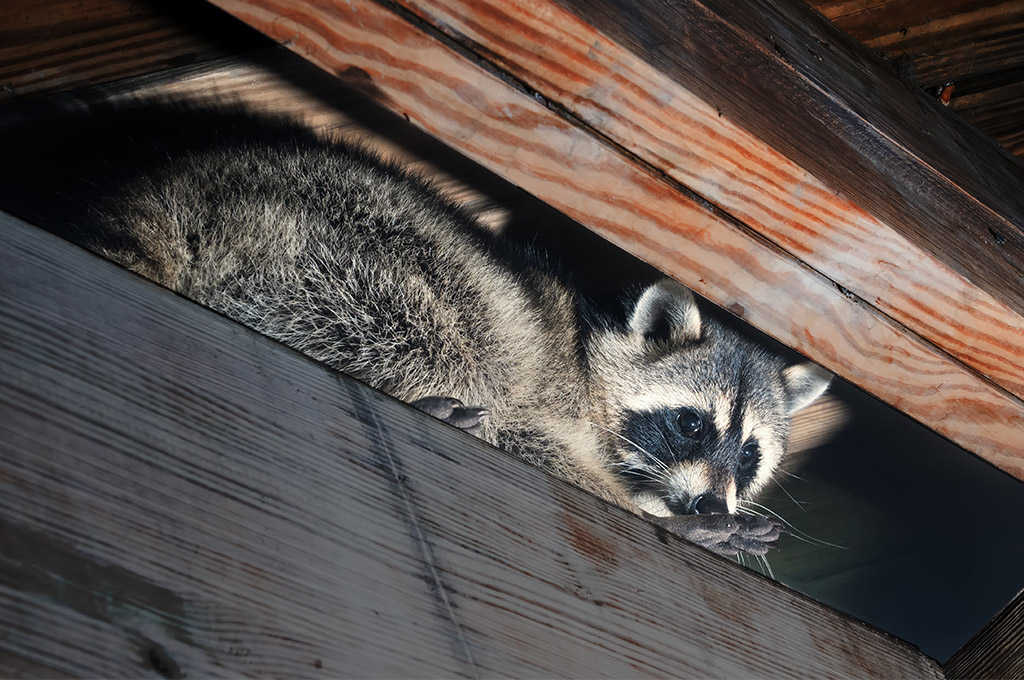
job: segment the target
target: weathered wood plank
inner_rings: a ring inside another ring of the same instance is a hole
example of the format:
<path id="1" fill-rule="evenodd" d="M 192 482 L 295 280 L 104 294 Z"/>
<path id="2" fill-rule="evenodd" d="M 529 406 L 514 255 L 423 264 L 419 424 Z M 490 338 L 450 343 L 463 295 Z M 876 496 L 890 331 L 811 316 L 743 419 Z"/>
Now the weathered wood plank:
<path id="1" fill-rule="evenodd" d="M 1024 117 L 1024 66 L 1017 80 L 1013 83 L 976 93 L 967 93 L 954 99 L 954 107 L 965 119 L 992 136 L 1012 153 L 1020 158 L 1024 158 L 1024 127 L 1020 124 Z"/>
<path id="2" fill-rule="evenodd" d="M 971 679 L 986 680 L 1019 680 L 1024 677 L 1024 592 L 1020 592 L 1006 608 L 995 617 L 968 643 L 943 665 L 943 673 L 951 680 Z"/>
<path id="3" fill-rule="evenodd" d="M 949 106 L 982 131 L 995 139 L 1020 159 L 1024 156 L 1024 130 L 1019 122 L 1024 118 L 1024 98 L 1019 91 L 1024 72 L 1024 4 L 1016 0 L 939 0 L 932 2 L 877 0 L 813 0 L 809 2 L 836 25 L 869 47 L 882 53 L 900 73 L 910 77 L 931 95 L 951 83 L 952 94 Z"/>
<path id="4" fill-rule="evenodd" d="M 626 249 L 665 271 L 707 297 L 1019 478 L 1024 478 L 1024 409 L 1017 399 L 895 323 L 788 254 L 679 191 L 677 186 L 593 135 L 575 121 L 560 116 L 528 92 L 523 92 L 396 14 L 368 0 L 337 3 L 221 1 L 217 3 L 363 91 L 392 110 Z"/>
<path id="5" fill-rule="evenodd" d="M 951 81 L 968 90 L 977 89 L 983 82 L 988 88 L 1013 82 L 1012 74 L 1024 61 L 1024 41 L 1020 38 L 1024 25 L 1024 4 L 1017 0 L 939 0 L 926 3 L 910 1 L 872 0 L 852 2 L 845 0 L 810 0 L 810 4 L 841 29 L 871 48 L 883 51 L 892 58 L 908 60 L 910 73 L 922 87 L 934 87 Z"/>
<path id="6" fill-rule="evenodd" d="M 991 140 L 960 120 L 919 89 L 895 77 L 883 61 L 798 0 L 695 0 L 671 3 L 660 0 L 555 0 L 571 8 L 606 35 L 629 48 L 833 188 L 853 198 L 856 203 L 1020 313 L 1024 307 L 1024 168 Z"/>
<path id="7" fill-rule="evenodd" d="M 50 0 L 44 3 L 36 0 L 5 0 L 0 6 L 0 101 L 77 86 L 92 84 L 227 55 L 240 50 L 264 46 L 267 42 L 259 34 L 232 26 L 222 15 L 200 2 L 161 3 L 149 0 Z"/>
<path id="8" fill-rule="evenodd" d="M 906 646 L 689 544 L 656 533 L 651 526 L 494 449 L 42 232 L 3 217 L 0 234 L 0 674 L 103 676 L 461 676 L 942 677 L 934 663 Z"/>

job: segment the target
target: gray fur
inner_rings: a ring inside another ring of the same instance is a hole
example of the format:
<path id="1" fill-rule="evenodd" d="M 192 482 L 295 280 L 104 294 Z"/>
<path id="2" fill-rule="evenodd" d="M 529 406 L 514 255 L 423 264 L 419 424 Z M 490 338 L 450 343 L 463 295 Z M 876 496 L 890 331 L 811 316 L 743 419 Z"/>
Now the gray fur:
<path id="1" fill-rule="evenodd" d="M 718 500 L 704 506 L 736 512 L 736 500 L 756 493 L 782 458 L 791 411 L 809 403 L 825 389 L 829 377 L 811 364 L 792 369 L 700 313 L 689 291 L 666 279 L 640 295 L 626 324 L 587 325 L 577 290 L 535 258 L 505 246 L 427 184 L 360 151 L 315 138 L 278 121 L 264 128 L 258 119 L 235 115 L 212 143 L 156 142 L 154 154 L 127 155 L 136 166 L 99 191 L 94 168 L 89 170 L 88 228 L 74 237 L 130 269 L 392 395 L 444 418 L 456 412 L 454 423 L 611 501 L 656 515 L 695 511 L 692 505 L 703 494 Z M 695 448 L 672 450 L 672 418 L 683 407 L 697 411 L 722 427 Z M 755 479 L 738 488 L 739 448 L 756 435 L 763 456 Z M 626 434 L 636 424 L 655 423 L 635 439 Z"/>

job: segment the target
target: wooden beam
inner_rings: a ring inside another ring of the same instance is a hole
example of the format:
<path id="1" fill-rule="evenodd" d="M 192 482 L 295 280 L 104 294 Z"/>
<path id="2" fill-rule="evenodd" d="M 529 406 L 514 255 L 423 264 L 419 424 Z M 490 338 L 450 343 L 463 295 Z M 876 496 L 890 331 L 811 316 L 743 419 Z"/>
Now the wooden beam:
<path id="1" fill-rule="evenodd" d="M 982 680 L 1019 680 L 1024 678 L 1024 656 L 1021 652 L 1024 647 L 1024 591 L 1022 591 L 971 640 L 943 665 L 944 675 L 951 680 L 971 679 Z"/>
<path id="2" fill-rule="evenodd" d="M 358 88 L 437 137 L 769 333 L 1012 474 L 1024 479 L 1024 406 L 1018 396 L 952 357 L 933 341 L 918 336 L 807 263 L 692 196 L 665 174 L 527 87 L 516 76 L 439 36 L 437 29 L 403 11 L 394 11 L 369 0 L 331 3 L 216 0 L 218 4 Z M 928 299 L 940 303 L 948 288 L 932 292 L 928 287 L 898 307 L 922 306 L 927 322 L 941 325 L 947 316 L 970 322 L 949 331 L 949 345 L 970 345 L 960 334 L 980 327 L 979 337 L 997 333 L 976 361 L 1003 365 L 1004 382 L 1020 387 L 1020 317 L 971 286 L 962 287 L 975 307 L 959 314 L 951 307 L 929 310 Z M 893 251 L 897 263 L 923 264 L 914 253 L 901 253 L 899 241 Z M 862 239 L 872 239 L 871 222 L 855 221 L 852 229 L 865 229 Z M 811 180 L 796 188 L 832 195 Z M 832 255 L 842 262 L 850 252 L 837 247 Z M 611 108 L 604 119 L 616 119 L 616 109 Z M 928 270 L 936 260 L 926 260 L 922 269 Z M 702 134 L 713 140 L 714 129 Z M 786 209 L 798 216 L 804 209 Z M 595 54 L 608 46 L 596 44 Z"/>
<path id="3" fill-rule="evenodd" d="M 801 0 L 687 0 L 679 3 L 656 0 L 556 0 L 693 92 L 858 205 L 1019 313 L 1024 309 L 1024 168 L 990 139 L 959 119 L 909 82 L 898 78 L 882 59 L 830 23 Z"/>
<path id="4" fill-rule="evenodd" d="M 0 102 L 72 87 L 89 85 L 224 56 L 242 50 L 264 46 L 269 42 L 255 31 L 241 30 L 219 12 L 200 2 L 169 3 L 150 0 L 48 0 L 45 4 L 32 0 L 5 0 L 0 6 Z"/>
<path id="5" fill-rule="evenodd" d="M 1019 81 L 1019 68 L 1024 62 L 1024 41 L 1020 38 L 1024 27 L 1024 5 L 1018 0 L 988 0 L 982 3 L 971 0 L 936 0 L 926 3 L 910 1 L 865 0 L 853 3 L 842 0 L 810 0 L 808 3 L 841 29 L 870 48 L 902 61 L 916 83 L 925 88 L 934 87 L 953 81 L 957 90 L 978 91 Z"/>
<path id="6" fill-rule="evenodd" d="M 1024 397 L 1024 318 L 958 274 L 943 261 L 892 230 L 757 137 L 734 124 L 676 80 L 632 52 L 633 42 L 616 43 L 579 17 L 556 7 L 537 8 L 543 3 L 503 2 L 482 3 L 469 0 L 404 1 L 405 5 L 464 46 L 482 54 L 616 144 L 729 213 L 762 236 L 1019 397 Z M 777 116 L 792 116 L 798 113 L 787 109 Z"/>
<path id="7" fill-rule="evenodd" d="M 472 676 L 941 677 L 936 665 L 910 647 L 703 550 L 658 532 L 650 525 L 489 446 L 41 231 L 0 215 L 0 674 L 190 677 L 256 675 L 297 677 Z"/>

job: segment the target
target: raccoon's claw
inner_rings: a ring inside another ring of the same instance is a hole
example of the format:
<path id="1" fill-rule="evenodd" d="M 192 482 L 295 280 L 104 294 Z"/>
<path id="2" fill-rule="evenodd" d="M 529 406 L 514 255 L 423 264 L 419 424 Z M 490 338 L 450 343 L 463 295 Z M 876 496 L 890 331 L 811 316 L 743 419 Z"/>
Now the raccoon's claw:
<path id="1" fill-rule="evenodd" d="M 730 536 L 726 546 L 718 553 L 732 556 L 742 552 L 754 555 L 764 555 L 771 549 L 776 548 L 778 539 L 785 529 L 784 525 L 775 519 L 745 516 L 738 516 L 741 523 L 740 530 Z"/>
<path id="2" fill-rule="evenodd" d="M 489 411 L 485 408 L 479 407 L 456 407 L 448 418 L 444 419 L 448 423 L 462 430 L 475 434 L 481 430 L 482 426 L 482 420 L 485 416 L 489 415 Z"/>
<path id="3" fill-rule="evenodd" d="M 450 397 L 426 397 L 411 402 L 412 406 L 453 426 L 476 435 L 482 427 L 482 418 L 489 415 L 489 411 L 482 407 L 466 407 L 460 400 Z"/>
<path id="4" fill-rule="evenodd" d="M 734 556 L 742 552 L 754 555 L 763 555 L 776 546 L 777 539 L 785 529 L 781 523 L 771 518 L 724 514 L 709 514 L 705 515 L 679 515 L 668 517 L 657 517 L 651 518 L 656 524 L 686 539 L 721 555 Z"/>

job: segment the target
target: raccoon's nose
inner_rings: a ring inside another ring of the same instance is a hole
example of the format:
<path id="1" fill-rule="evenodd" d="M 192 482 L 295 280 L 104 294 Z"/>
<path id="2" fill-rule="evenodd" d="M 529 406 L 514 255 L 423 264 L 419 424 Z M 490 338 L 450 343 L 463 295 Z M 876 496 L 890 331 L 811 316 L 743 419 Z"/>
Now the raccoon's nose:
<path id="1" fill-rule="evenodd" d="M 713 494 L 704 494 L 697 497 L 692 504 L 692 514 L 728 514 L 728 508 L 725 501 Z"/>

